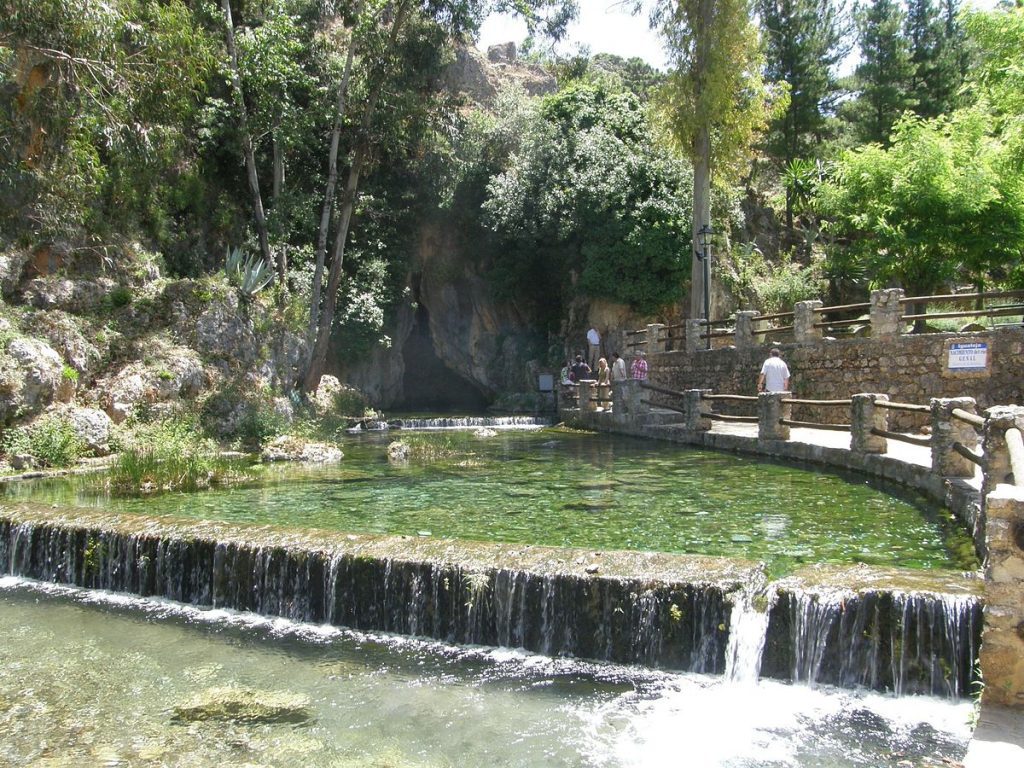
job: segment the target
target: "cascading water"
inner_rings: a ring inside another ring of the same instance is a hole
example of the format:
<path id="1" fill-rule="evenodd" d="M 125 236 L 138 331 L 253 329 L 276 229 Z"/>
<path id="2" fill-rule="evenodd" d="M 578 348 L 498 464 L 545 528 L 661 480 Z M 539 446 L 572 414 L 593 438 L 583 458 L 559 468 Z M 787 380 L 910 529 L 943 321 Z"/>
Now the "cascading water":
<path id="1" fill-rule="evenodd" d="M 785 591 L 770 610 L 762 675 L 805 682 L 893 691 L 897 694 L 927 694 L 956 697 L 968 695 L 972 681 L 973 665 L 980 647 L 981 607 L 978 598 L 962 595 L 917 593 L 872 589 L 859 592 L 816 589 L 812 591 Z"/>
<path id="2" fill-rule="evenodd" d="M 389 427 L 409 430 L 471 429 L 485 427 L 503 429 L 535 429 L 550 425 L 550 420 L 533 416 L 489 416 L 487 417 L 448 417 L 426 418 L 406 418 L 396 419 L 387 423 Z"/>
<path id="3" fill-rule="evenodd" d="M 975 596 L 873 589 L 844 591 L 779 582 L 765 592 L 761 567 L 721 559 L 701 558 L 633 553 L 604 553 L 600 574 L 584 572 L 585 551 L 335 534 L 282 533 L 256 527 L 174 524 L 139 517 L 131 522 L 78 510 L 72 521 L 49 520 L 50 509 L 16 513 L 0 509 L 0 572 L 42 581 L 166 598 L 187 604 L 235 609 L 292 620 L 432 638 L 454 643 L 512 647 L 543 653 L 726 675 L 736 681 L 756 680 L 759 675 L 803 682 L 959 697 L 968 693 L 981 630 L 980 601 Z M 518 561 L 522 567 L 495 568 L 492 563 Z"/>
<path id="4" fill-rule="evenodd" d="M 725 678 L 740 683 L 750 683 L 758 681 L 769 620 L 769 613 L 766 609 L 774 598 L 774 593 L 768 595 L 762 586 L 759 590 L 743 589 L 733 594 L 729 640 L 726 655 L 726 665 Z M 766 604 L 759 609 L 757 603 L 762 601 Z"/>

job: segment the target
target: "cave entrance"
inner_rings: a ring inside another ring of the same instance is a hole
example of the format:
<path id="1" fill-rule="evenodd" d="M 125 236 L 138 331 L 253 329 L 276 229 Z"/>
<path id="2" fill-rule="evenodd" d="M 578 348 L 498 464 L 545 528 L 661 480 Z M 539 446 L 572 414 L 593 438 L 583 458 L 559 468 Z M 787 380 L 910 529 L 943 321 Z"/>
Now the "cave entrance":
<path id="1" fill-rule="evenodd" d="M 446 366 L 436 353 L 430 332 L 428 311 L 421 302 L 417 310 L 412 330 L 405 342 L 402 353 L 404 365 L 402 408 L 409 410 L 444 412 L 479 413 L 484 411 L 490 403 L 485 394 L 474 385 Z"/>

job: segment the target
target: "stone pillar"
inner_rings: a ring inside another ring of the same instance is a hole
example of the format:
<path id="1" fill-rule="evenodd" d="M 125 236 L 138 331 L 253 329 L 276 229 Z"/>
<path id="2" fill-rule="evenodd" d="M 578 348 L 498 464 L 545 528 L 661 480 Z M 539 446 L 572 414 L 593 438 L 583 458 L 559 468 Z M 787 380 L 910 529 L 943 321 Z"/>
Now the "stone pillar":
<path id="1" fill-rule="evenodd" d="M 903 306 L 900 302 L 905 292 L 901 289 L 883 289 L 872 291 L 870 298 L 870 312 L 871 336 L 876 339 L 887 338 L 894 338 L 900 335 L 903 329 Z"/>
<path id="2" fill-rule="evenodd" d="M 665 351 L 666 340 L 664 332 L 665 324 L 654 323 L 647 325 L 647 351 L 648 355 Z"/>
<path id="3" fill-rule="evenodd" d="M 872 434 L 872 428 L 888 430 L 888 409 L 876 407 L 875 403 L 879 401 L 888 401 L 889 396 L 884 394 L 863 393 L 852 395 L 851 418 L 851 451 L 855 453 L 864 453 L 883 454 L 887 452 L 887 438 Z"/>
<path id="4" fill-rule="evenodd" d="M 788 440 L 790 435 L 790 427 L 779 423 L 781 419 L 791 419 L 792 405 L 787 402 L 791 396 L 789 392 L 761 392 L 758 397 L 758 440 Z"/>
<path id="5" fill-rule="evenodd" d="M 683 404 L 684 410 L 684 420 L 683 425 L 685 429 L 696 431 L 709 431 L 712 427 L 711 420 L 700 416 L 703 409 L 702 395 L 712 393 L 711 389 L 691 389 L 684 392 Z"/>
<path id="6" fill-rule="evenodd" d="M 611 386 L 611 403 L 612 411 L 617 415 L 623 415 L 628 413 L 627 405 L 624 396 L 624 386 L 628 380 L 621 381 L 612 381 Z"/>
<path id="7" fill-rule="evenodd" d="M 737 311 L 736 316 L 735 339 L 735 344 L 737 348 L 748 348 L 756 345 L 755 335 L 753 326 L 758 313 L 755 311 Z"/>
<path id="8" fill-rule="evenodd" d="M 588 380 L 584 379 L 578 382 L 579 408 L 582 413 L 587 413 L 594 412 L 597 405 L 594 401 L 597 391 L 596 380 Z"/>
<path id="9" fill-rule="evenodd" d="M 983 697 L 984 703 L 1024 709 L 1024 487 L 1003 484 L 999 486 L 985 497 L 986 515 L 985 533 L 988 556 L 986 560 L 984 624 L 980 660 L 985 686 Z"/>
<path id="10" fill-rule="evenodd" d="M 1006 430 L 1014 427 L 1024 430 L 1024 407 L 1016 406 L 995 406 L 985 410 L 986 424 L 984 432 L 984 453 L 986 461 L 982 489 L 983 498 L 1001 484 L 1014 482 L 1005 435 Z"/>
<path id="11" fill-rule="evenodd" d="M 820 319 L 820 315 L 813 310 L 823 305 L 820 300 L 796 302 L 794 310 L 794 335 L 796 343 L 813 343 L 821 340 L 822 332 L 820 328 L 815 328 L 814 324 Z"/>
<path id="12" fill-rule="evenodd" d="M 973 426 L 951 416 L 953 409 L 959 409 L 976 414 L 976 403 L 974 398 L 962 397 L 960 398 L 933 398 L 930 402 L 932 414 L 931 424 L 932 432 L 931 440 L 932 470 L 942 477 L 974 477 L 976 465 L 953 450 L 953 443 L 959 442 L 973 450 L 978 446 L 978 434 Z"/>
<path id="13" fill-rule="evenodd" d="M 617 402 L 613 403 L 613 410 L 619 413 L 627 414 L 632 416 L 649 412 L 649 406 L 641 402 L 646 392 L 641 388 L 639 380 L 627 379 L 613 384 L 613 399 L 616 389 L 621 399 L 622 408 L 620 412 Z"/>
<path id="14" fill-rule="evenodd" d="M 702 320 L 687 319 L 685 322 L 685 331 L 686 349 L 687 353 L 693 353 L 705 348 L 706 342 L 702 337 L 705 326 Z"/>

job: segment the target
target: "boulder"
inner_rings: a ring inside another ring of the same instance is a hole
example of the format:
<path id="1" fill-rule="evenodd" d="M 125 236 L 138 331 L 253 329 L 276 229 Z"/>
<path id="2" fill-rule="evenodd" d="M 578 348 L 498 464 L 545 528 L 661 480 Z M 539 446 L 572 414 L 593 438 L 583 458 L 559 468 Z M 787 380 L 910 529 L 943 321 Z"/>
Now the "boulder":
<path id="1" fill-rule="evenodd" d="M 306 463 L 338 463 L 343 457 L 343 453 L 335 446 L 325 443 L 309 442 L 299 437 L 288 435 L 283 435 L 276 438 L 263 449 L 261 456 L 262 461 L 268 463 L 280 461 L 294 461 Z"/>
<path id="2" fill-rule="evenodd" d="M 68 419 L 79 439 L 96 455 L 106 455 L 110 453 L 109 441 L 113 421 L 105 412 L 94 408 L 72 408 L 67 414 Z"/>
<path id="3" fill-rule="evenodd" d="M 97 383 L 105 410 L 115 423 L 121 423 L 138 405 L 174 402 L 195 397 L 202 391 L 210 379 L 194 351 L 179 346 L 162 350 L 157 358 L 147 362 L 133 362 L 123 368 L 111 378 Z"/>
<path id="4" fill-rule="evenodd" d="M 35 312 L 23 322 L 24 327 L 31 327 L 35 334 L 46 339 L 49 343 L 78 373 L 87 375 L 96 368 L 102 356 L 100 350 L 83 335 L 80 323 L 73 315 L 59 310 Z"/>
<path id="5" fill-rule="evenodd" d="M 109 278 L 100 277 L 94 280 L 75 280 L 58 277 L 41 277 L 30 280 L 23 289 L 24 301 L 38 309 L 51 310 L 57 309 L 76 314 L 97 310 L 102 303 L 117 287 L 117 283 Z"/>
<path id="6" fill-rule="evenodd" d="M 7 343 L 6 350 L 0 349 L 0 424 L 16 416 L 22 416 L 37 413 L 54 400 L 63 380 L 62 374 L 64 363 L 60 355 L 42 340 L 18 336 Z"/>
<path id="7" fill-rule="evenodd" d="M 25 267 L 31 259 L 30 252 L 23 250 L 0 253 L 0 296 L 11 297 L 16 291 Z"/>
<path id="8" fill-rule="evenodd" d="M 226 686 L 211 688 L 198 694 L 185 704 L 174 707 L 172 721 L 178 723 L 189 723 L 216 720 L 250 724 L 283 723 L 305 723 L 313 719 L 309 698 L 303 695 L 279 691 L 266 691 Z"/>
<path id="9" fill-rule="evenodd" d="M 399 463 L 408 461 L 411 451 L 410 446 L 406 443 L 399 441 L 394 441 L 387 446 L 387 456 L 389 461 Z"/>
<path id="10" fill-rule="evenodd" d="M 517 59 L 517 51 L 515 42 L 508 42 L 489 46 L 487 50 L 487 58 L 491 63 L 510 64 L 515 63 Z"/>
<path id="11" fill-rule="evenodd" d="M 248 365 L 256 360 L 259 347 L 250 319 L 242 312 L 236 292 L 232 291 L 210 300 L 209 304 L 196 318 L 187 320 L 189 326 L 194 326 L 194 344 L 197 351 L 205 357 L 217 359 L 235 364 Z"/>
<path id="12" fill-rule="evenodd" d="M 340 382 L 336 377 L 329 375 L 323 375 L 316 390 L 311 394 L 310 399 L 312 405 L 317 415 L 321 417 L 334 411 L 337 396 L 342 392 L 343 388 Z"/>

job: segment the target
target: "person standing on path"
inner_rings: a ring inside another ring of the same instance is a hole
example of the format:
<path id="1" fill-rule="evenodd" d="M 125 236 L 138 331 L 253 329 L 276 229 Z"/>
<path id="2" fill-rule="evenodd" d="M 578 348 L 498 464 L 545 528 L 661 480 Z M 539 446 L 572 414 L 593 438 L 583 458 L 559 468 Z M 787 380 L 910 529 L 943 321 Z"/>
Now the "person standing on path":
<path id="1" fill-rule="evenodd" d="M 757 388 L 759 392 L 784 392 L 789 391 L 790 377 L 790 372 L 786 363 L 782 360 L 778 349 L 770 349 L 769 357 L 763 363 L 758 379 Z"/>
<path id="2" fill-rule="evenodd" d="M 611 378 L 613 382 L 627 379 L 625 362 L 621 357 L 618 352 L 613 352 L 612 356 L 613 360 L 611 367 Z"/>
<path id="3" fill-rule="evenodd" d="M 630 374 L 632 379 L 645 381 L 648 377 L 648 364 L 645 358 L 645 353 L 642 351 L 637 351 L 631 365 Z"/>
<path id="4" fill-rule="evenodd" d="M 592 370 L 596 369 L 598 361 L 601 357 L 600 350 L 601 337 L 595 326 L 591 326 L 587 333 L 588 351 L 588 362 Z"/>

